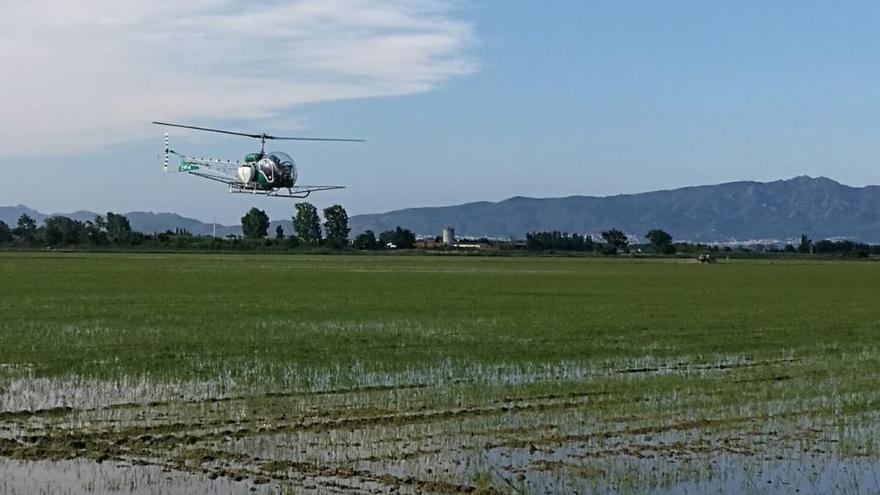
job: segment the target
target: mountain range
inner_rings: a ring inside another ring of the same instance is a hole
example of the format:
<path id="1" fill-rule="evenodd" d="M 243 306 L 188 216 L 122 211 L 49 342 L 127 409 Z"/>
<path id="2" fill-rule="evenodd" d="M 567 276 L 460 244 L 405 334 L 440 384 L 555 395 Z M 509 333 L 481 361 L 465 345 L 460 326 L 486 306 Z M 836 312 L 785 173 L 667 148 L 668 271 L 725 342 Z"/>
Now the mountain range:
<path id="1" fill-rule="evenodd" d="M 351 216 L 350 223 L 353 235 L 369 228 L 377 233 L 400 225 L 420 235 L 439 235 L 444 227 L 453 226 L 459 236 L 524 238 L 526 232 L 550 230 L 594 234 L 610 228 L 618 228 L 630 235 L 641 237 L 651 229 L 662 228 L 678 239 L 707 242 L 725 242 L 761 239 L 789 240 L 806 234 L 813 238 L 845 238 L 867 242 L 880 242 L 880 186 L 853 187 L 841 184 L 829 178 L 800 176 L 792 179 L 769 182 L 746 181 L 604 197 L 576 196 L 557 198 L 514 197 L 498 202 L 478 202 L 442 207 L 410 208 L 383 213 Z M 213 224 L 171 213 L 125 212 L 134 230 L 154 232 L 184 228 L 195 234 L 211 234 L 215 228 Z M 24 212 L 41 223 L 49 215 L 19 205 L 0 208 L 0 219 L 12 226 Z M 216 224 L 217 235 L 238 234 L 241 227 Z M 93 220 L 96 212 L 78 211 L 64 215 L 80 220 Z M 272 221 L 271 234 L 279 223 L 288 234 L 292 232 L 290 220 Z"/>
<path id="2" fill-rule="evenodd" d="M 630 235 L 642 237 L 651 229 L 664 229 L 678 239 L 707 242 L 724 242 L 762 239 L 787 240 L 797 238 L 804 233 L 814 238 L 845 238 L 870 242 L 880 242 L 880 186 L 850 187 L 828 178 L 800 176 L 792 179 L 769 182 L 746 181 L 604 197 L 574 196 L 559 198 L 538 198 L 514 197 L 498 202 L 479 202 L 446 207 L 405 209 L 382 214 L 362 215 L 353 218 L 351 223 L 354 231 L 368 228 L 379 231 L 399 225 L 408 227 L 418 234 L 439 233 L 444 226 L 453 226 L 458 235 L 480 235 L 521 238 L 529 231 L 560 230 L 594 235 L 611 228 L 618 228 Z"/>

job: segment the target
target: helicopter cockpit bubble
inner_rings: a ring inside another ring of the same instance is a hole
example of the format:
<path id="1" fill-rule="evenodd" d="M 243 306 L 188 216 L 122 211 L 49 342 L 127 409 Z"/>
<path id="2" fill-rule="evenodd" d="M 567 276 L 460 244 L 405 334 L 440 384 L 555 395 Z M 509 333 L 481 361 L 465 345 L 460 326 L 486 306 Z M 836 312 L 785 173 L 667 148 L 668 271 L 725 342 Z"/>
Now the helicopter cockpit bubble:
<path id="1" fill-rule="evenodd" d="M 292 158 L 287 154 L 283 152 L 275 151 L 267 153 L 267 157 L 273 160 L 279 165 L 283 167 L 287 167 L 292 166 L 294 162 Z"/>
<path id="2" fill-rule="evenodd" d="M 289 182 L 291 184 L 295 184 L 297 177 L 297 170 L 296 165 L 292 157 L 283 152 L 276 151 L 272 151 L 267 153 L 266 157 L 274 162 L 280 169 L 279 173 L 283 176 L 285 176 L 285 182 Z"/>

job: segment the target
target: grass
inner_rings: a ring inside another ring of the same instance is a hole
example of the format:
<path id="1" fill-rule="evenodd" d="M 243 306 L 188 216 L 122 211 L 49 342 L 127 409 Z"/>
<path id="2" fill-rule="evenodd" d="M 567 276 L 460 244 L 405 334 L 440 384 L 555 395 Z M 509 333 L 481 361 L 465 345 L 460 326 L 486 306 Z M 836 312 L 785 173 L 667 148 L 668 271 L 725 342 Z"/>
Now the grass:
<path id="1" fill-rule="evenodd" d="M 550 258 L 325 257 L 172 255 L 60 255 L 0 254 L 0 363 L 33 366 L 37 376 L 52 376 L 74 372 L 90 375 L 146 373 L 169 376 L 211 373 L 210 362 L 258 358 L 271 362 L 295 362 L 305 367 L 367 363 L 386 370 L 449 360 L 491 363 L 543 362 L 682 356 L 777 355 L 783 351 L 833 354 L 857 350 L 870 343 L 880 327 L 880 312 L 875 291 L 880 274 L 880 265 L 857 263 L 735 263 L 710 266 L 677 262 L 639 262 Z"/>
<path id="2" fill-rule="evenodd" d="M 876 290 L 880 264 L 859 262 L 735 261 L 707 265 L 679 260 L 623 260 L 587 258 L 0 253 L 0 426 L 7 423 L 21 440 L 0 453 L 17 459 L 75 455 L 56 435 L 75 435 L 93 458 L 152 458 L 190 459 L 173 468 L 183 471 L 199 469 L 225 479 L 262 479 L 289 473 L 292 478 L 331 473 L 358 486 L 386 485 L 441 492 L 476 486 L 483 491 L 599 490 L 659 490 L 712 477 L 711 460 L 727 454 L 741 462 L 779 456 L 824 466 L 828 474 L 799 479 L 801 464 L 776 469 L 795 486 L 826 488 L 840 483 L 830 456 L 855 459 L 873 458 L 877 419 L 880 312 Z M 59 425 L 50 450 L 41 451 L 23 439 L 48 425 Z M 192 461 L 193 457 L 235 460 L 237 468 Z M 669 455 L 701 461 L 687 467 L 664 465 Z M 146 432 L 153 437 L 148 446 L 127 439 Z"/>

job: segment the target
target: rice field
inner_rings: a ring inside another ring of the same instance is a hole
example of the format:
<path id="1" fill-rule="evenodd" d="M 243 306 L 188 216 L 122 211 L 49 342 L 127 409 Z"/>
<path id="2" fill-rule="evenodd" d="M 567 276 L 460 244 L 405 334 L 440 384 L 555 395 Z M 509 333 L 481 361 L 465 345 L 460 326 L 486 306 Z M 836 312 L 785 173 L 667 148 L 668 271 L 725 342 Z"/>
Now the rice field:
<path id="1" fill-rule="evenodd" d="M 523 257 L 207 255 L 53 253 L 0 253 L 0 493 L 459 493 L 875 493 L 880 490 L 880 264 L 871 262 L 725 261 L 710 265 L 684 260 Z"/>

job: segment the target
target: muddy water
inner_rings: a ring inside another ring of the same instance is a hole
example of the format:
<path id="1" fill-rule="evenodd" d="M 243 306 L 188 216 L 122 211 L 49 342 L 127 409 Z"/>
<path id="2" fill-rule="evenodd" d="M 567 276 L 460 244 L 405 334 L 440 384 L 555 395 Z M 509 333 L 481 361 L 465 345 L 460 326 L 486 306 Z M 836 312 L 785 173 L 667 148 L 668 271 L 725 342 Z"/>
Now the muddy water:
<path id="1" fill-rule="evenodd" d="M 248 483 L 222 479 L 211 480 L 206 475 L 185 473 L 165 469 L 155 465 L 133 465 L 122 462 L 98 462 L 82 459 L 58 461 L 22 461 L 0 458 L 0 494 L 23 494 L 38 493 L 48 495 L 59 495 L 88 493 L 104 495 L 124 493 L 136 495 L 145 495 L 177 493 L 212 494 L 221 495 L 242 493 L 248 490 Z"/>
<path id="2" fill-rule="evenodd" d="M 247 395 L 226 384 L 178 383 L 150 400 L 139 400 L 122 384 L 88 387 L 89 382 L 70 377 L 55 383 L 21 376 L 6 383 L 5 395 L 49 407 L 21 411 L 19 402 L 0 403 L 0 494 L 11 493 L 310 493 L 744 493 L 880 493 L 879 415 L 865 405 L 880 398 L 874 390 L 839 396 L 833 394 L 840 384 L 800 386 L 788 377 L 800 363 L 787 358 L 778 362 L 756 363 L 734 357 L 720 364 L 693 366 L 636 361 L 608 368 L 564 364 L 556 367 L 454 368 L 391 376 L 354 371 L 370 378 L 358 383 L 346 377 L 344 388 L 322 379 L 317 389 L 275 384 Z M 727 400 L 724 393 L 732 380 L 766 379 L 772 383 L 747 400 Z M 163 390 L 145 379 L 132 390 Z M 673 391 L 658 387 L 669 382 Z"/>

